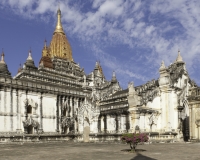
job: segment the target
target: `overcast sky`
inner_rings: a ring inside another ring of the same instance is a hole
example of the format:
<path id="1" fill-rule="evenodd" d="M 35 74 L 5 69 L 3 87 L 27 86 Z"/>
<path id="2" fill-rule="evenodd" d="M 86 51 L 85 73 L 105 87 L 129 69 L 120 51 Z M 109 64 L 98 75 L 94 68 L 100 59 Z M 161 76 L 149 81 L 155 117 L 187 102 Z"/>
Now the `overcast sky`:
<path id="1" fill-rule="evenodd" d="M 153 79 L 158 79 L 159 75 L 158 71 L 162 60 L 164 61 L 166 66 L 174 62 L 180 49 L 182 58 L 186 63 L 186 67 L 191 78 L 195 80 L 197 84 L 200 84 L 200 17 L 200 1 L 194 0 L 86 0 L 60 0 L 60 6 L 62 14 L 62 21 L 65 32 L 72 48 L 74 61 L 84 68 L 88 75 L 94 68 L 96 60 L 100 61 L 107 80 L 111 80 L 112 72 L 115 71 L 118 80 L 123 88 L 127 88 L 128 82 L 133 81 L 135 85 L 139 85 Z M 20 63 L 24 63 L 28 56 L 28 52 L 31 47 L 32 52 L 32 56 L 37 67 L 41 56 L 45 38 L 49 46 L 56 23 L 56 15 L 58 4 L 58 0 L 0 0 L 0 48 L 4 48 L 5 60 L 12 75 L 16 75 Z"/>

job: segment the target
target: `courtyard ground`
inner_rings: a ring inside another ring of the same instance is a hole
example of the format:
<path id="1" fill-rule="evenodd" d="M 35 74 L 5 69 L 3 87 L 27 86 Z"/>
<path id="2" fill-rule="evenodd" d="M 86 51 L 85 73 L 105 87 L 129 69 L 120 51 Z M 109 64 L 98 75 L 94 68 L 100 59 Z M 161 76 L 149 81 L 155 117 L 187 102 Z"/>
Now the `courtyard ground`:
<path id="1" fill-rule="evenodd" d="M 160 160 L 200 160 L 200 143 L 165 143 L 153 144 L 137 145 L 137 153 L 133 153 L 127 152 L 129 145 L 120 143 L 91 143 L 69 142 L 47 142 L 45 143 L 17 143 L 9 144 L 5 143 L 5 144 L 0 143 L 0 159 L 3 160 L 63 160 L 138 160 L 155 160 L 153 159 Z"/>

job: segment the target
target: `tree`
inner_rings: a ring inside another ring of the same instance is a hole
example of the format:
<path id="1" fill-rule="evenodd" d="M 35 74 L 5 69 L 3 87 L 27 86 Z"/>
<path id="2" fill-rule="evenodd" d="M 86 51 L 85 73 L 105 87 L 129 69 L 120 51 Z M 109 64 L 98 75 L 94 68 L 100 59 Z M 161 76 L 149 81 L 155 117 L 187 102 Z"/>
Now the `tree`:
<path id="1" fill-rule="evenodd" d="M 127 134 L 123 134 L 121 138 L 122 141 L 128 143 L 126 144 L 130 144 L 131 151 L 135 151 L 134 152 L 136 151 L 136 147 L 138 143 L 143 142 L 148 142 L 148 138 L 149 139 L 147 135 L 144 133 L 125 133 Z"/>

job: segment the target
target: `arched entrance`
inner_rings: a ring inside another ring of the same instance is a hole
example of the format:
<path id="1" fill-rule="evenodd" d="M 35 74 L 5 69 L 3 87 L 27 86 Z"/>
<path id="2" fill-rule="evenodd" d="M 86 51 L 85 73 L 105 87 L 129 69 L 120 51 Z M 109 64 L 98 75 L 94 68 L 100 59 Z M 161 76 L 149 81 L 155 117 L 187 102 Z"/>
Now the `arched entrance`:
<path id="1" fill-rule="evenodd" d="M 32 108 L 29 104 L 27 107 L 27 114 L 32 114 Z"/>
<path id="2" fill-rule="evenodd" d="M 34 129 L 32 125 L 29 125 L 27 128 L 27 133 L 29 134 L 33 134 L 33 129 Z"/>
<path id="3" fill-rule="evenodd" d="M 184 119 L 182 121 L 182 129 L 183 137 L 184 141 L 188 141 L 190 136 L 189 127 L 189 116 L 186 115 Z"/>
<path id="4" fill-rule="evenodd" d="M 184 141 L 188 141 L 190 136 L 189 125 L 189 115 L 188 117 L 189 113 L 189 109 L 188 106 L 187 101 L 184 101 L 183 104 L 184 109 L 182 111 L 182 129 L 183 137 Z"/>

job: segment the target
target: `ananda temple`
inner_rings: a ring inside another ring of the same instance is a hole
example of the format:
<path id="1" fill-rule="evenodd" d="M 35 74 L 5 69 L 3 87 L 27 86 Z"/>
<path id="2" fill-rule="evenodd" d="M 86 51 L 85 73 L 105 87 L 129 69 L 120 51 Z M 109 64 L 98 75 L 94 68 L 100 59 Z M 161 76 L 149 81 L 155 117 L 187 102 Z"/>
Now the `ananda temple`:
<path id="1" fill-rule="evenodd" d="M 170 66 L 166 66 L 162 61 L 159 71 L 159 77 L 144 84 L 139 86 L 134 86 L 133 82 L 127 84 L 127 89 L 122 89 L 114 72 L 112 74 L 112 79 L 108 80 L 104 75 L 103 70 L 99 62 L 94 63 L 94 68 L 92 72 L 87 75 L 78 63 L 74 62 L 71 48 L 61 23 L 61 12 L 58 8 L 57 15 L 57 23 L 50 43 L 48 46 L 45 41 L 39 64 L 36 66 L 30 52 L 26 61 L 19 69 L 17 74 L 13 78 L 9 72 L 3 52 L 1 56 L 0 67 L 0 141 L 13 140 L 30 139 L 69 139 L 75 137 L 79 140 L 87 142 L 90 141 L 119 140 L 121 135 L 124 133 L 140 132 L 149 134 L 151 140 L 159 140 L 194 141 L 199 139 L 200 135 L 199 129 L 200 123 L 200 89 L 195 82 L 191 80 L 186 69 L 186 65 L 181 56 L 180 51 L 178 51 L 176 60 Z"/>

